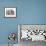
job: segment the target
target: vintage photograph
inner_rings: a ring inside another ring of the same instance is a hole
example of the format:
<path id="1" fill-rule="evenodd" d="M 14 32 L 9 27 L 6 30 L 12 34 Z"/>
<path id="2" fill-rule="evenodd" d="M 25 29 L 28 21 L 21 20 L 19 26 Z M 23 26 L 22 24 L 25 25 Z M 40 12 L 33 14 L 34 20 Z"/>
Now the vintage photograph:
<path id="1" fill-rule="evenodd" d="M 34 44 L 38 45 L 36 44 L 41 45 L 42 42 L 42 45 L 45 41 L 46 44 L 46 25 L 37 25 L 25 24 L 19 24 L 18 27 L 18 40 L 20 44 L 20 46 L 29 46 L 33 45 L 34 46 Z"/>
<path id="2" fill-rule="evenodd" d="M 16 8 L 5 8 L 5 17 L 16 17 Z"/>

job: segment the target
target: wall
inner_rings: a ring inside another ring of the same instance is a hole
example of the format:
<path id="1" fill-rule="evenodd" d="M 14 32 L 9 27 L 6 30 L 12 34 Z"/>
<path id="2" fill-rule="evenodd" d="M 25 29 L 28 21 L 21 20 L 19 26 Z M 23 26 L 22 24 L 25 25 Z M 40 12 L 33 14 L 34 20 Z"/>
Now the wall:
<path id="1" fill-rule="evenodd" d="M 17 27 L 18 24 L 46 24 L 46 0 L 0 0 L 0 44 L 7 44 L 8 42 L 7 35 L 8 37 L 9 32 L 18 32 Z M 5 18 L 4 15 L 4 8 L 6 7 L 16 7 L 17 11 L 17 17 L 15 18 Z M 17 42 L 17 41 L 16 40 L 16 42 Z"/>
<path id="2" fill-rule="evenodd" d="M 34 30 L 38 30 L 36 29 L 41 30 L 45 31 L 44 30 L 46 31 L 46 25 L 22 25 L 20 26 L 21 30 L 28 30 L 26 29 L 32 30 L 30 29 Z"/>

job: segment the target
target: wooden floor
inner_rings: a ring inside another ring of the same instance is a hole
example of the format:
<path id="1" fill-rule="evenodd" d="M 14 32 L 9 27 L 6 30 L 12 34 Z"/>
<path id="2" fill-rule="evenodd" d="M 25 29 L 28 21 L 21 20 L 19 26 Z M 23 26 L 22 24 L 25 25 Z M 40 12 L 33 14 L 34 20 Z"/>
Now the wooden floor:
<path id="1" fill-rule="evenodd" d="M 9 44 L 0 44 L 0 46 L 8 46 L 8 45 Z M 18 44 L 14 44 L 16 45 L 9 45 L 9 46 L 18 46 Z"/>
<path id="2" fill-rule="evenodd" d="M 38 41 L 32 42 L 31 40 L 25 41 L 27 40 L 21 40 L 19 44 L 15 44 L 14 46 L 46 46 L 46 42 L 42 41 Z M 8 44 L 0 44 L 0 46 L 8 46 Z M 10 46 L 11 46 L 11 45 L 10 44 Z"/>
<path id="3" fill-rule="evenodd" d="M 21 40 L 20 45 L 21 46 L 46 46 L 46 42 L 42 41 L 36 41 L 32 42 L 31 40 L 25 41 L 27 40 Z"/>

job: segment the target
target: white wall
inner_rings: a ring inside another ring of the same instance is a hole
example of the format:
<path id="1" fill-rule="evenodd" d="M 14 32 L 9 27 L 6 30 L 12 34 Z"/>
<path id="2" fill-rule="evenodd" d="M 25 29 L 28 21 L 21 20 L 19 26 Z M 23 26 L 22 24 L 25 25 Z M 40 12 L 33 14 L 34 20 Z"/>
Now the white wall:
<path id="1" fill-rule="evenodd" d="M 25 30 L 28 29 L 33 29 L 33 30 L 37 29 L 42 30 L 46 30 L 46 25 L 21 25 L 21 29 Z"/>

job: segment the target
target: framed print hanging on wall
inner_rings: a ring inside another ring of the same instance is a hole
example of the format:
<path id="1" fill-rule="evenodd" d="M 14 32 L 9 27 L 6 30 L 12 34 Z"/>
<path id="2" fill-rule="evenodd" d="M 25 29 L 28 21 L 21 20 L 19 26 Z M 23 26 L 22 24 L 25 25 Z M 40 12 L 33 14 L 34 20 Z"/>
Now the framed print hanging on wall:
<path id="1" fill-rule="evenodd" d="M 5 8 L 5 17 L 16 17 L 16 8 Z"/>

